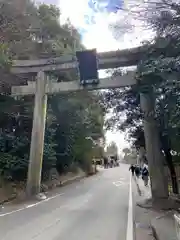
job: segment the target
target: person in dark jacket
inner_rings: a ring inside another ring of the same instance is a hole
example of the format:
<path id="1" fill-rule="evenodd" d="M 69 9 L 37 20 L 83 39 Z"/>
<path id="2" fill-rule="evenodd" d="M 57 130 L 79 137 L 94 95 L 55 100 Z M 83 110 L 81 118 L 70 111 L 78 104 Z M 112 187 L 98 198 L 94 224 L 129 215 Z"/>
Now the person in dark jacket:
<path id="1" fill-rule="evenodd" d="M 140 168 L 137 164 L 135 167 L 135 174 L 138 179 L 140 175 Z"/>
<path id="2" fill-rule="evenodd" d="M 108 168 L 108 159 L 105 155 L 104 160 L 104 168 Z"/>
<path id="3" fill-rule="evenodd" d="M 130 172 L 131 170 L 132 176 L 134 176 L 135 168 L 134 164 L 133 166 L 132 164 L 129 169 Z"/>

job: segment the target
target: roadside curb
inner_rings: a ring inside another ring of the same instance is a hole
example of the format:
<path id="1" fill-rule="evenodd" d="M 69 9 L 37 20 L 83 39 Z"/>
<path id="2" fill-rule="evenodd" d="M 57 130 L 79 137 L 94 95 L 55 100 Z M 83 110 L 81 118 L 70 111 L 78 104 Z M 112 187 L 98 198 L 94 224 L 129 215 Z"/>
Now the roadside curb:
<path id="1" fill-rule="evenodd" d="M 74 177 L 70 179 L 62 181 L 60 184 L 56 185 L 55 189 L 57 187 L 61 187 L 72 183 L 77 181 L 88 177 L 89 176 L 83 175 L 85 176 L 80 176 Z"/>
<path id="2" fill-rule="evenodd" d="M 45 193 L 46 195 L 46 193 L 51 191 L 52 190 L 63 187 L 64 186 L 68 185 L 74 182 L 79 181 L 82 179 L 83 179 L 99 174 L 98 170 L 97 173 L 89 176 L 89 175 L 84 174 L 80 176 L 76 176 L 72 178 L 62 181 L 58 184 L 52 188 L 50 187 L 48 187 L 47 191 L 41 191 L 41 193 Z M 1 201 L 0 202 L 0 208 L 4 206 L 5 205 L 7 205 L 13 203 L 13 201 L 19 200 L 18 199 L 18 198 L 16 194 L 15 195 Z M 19 201 L 23 202 L 27 200 L 24 196 L 24 198 Z"/>
<path id="3" fill-rule="evenodd" d="M 100 173 L 99 172 L 98 170 L 96 173 L 89 175 L 85 174 L 81 176 L 77 176 L 67 180 L 62 181 L 62 182 L 57 185 L 56 186 L 54 189 L 57 187 L 63 187 L 64 186 L 80 180 L 83 179 L 91 177 L 96 175 Z"/>
<path id="4" fill-rule="evenodd" d="M 41 193 L 45 193 L 52 190 L 56 188 L 59 188 L 72 183 L 76 181 L 80 180 L 87 177 L 86 175 L 82 175 L 84 176 L 79 176 L 71 178 L 72 179 L 65 180 L 61 182 L 52 188 L 50 187 L 48 187 L 47 191 L 41 191 Z M 0 206 L 8 205 L 9 204 L 16 200 L 18 200 L 18 198 L 16 194 L 15 195 L 1 201 L 0 202 Z M 25 197 L 22 201 L 21 199 L 22 202 L 27 200 L 26 199 Z"/>
<path id="5" fill-rule="evenodd" d="M 2 205 L 10 203 L 16 199 L 16 195 L 14 196 L 12 196 L 8 198 L 1 201 L 0 202 L 0 206 L 2 206 Z"/>
<path id="6" fill-rule="evenodd" d="M 172 216 L 173 216 L 174 212 L 173 209 L 165 208 L 164 210 L 163 206 L 164 206 L 162 202 L 160 202 L 160 208 L 156 206 L 152 205 L 152 201 L 146 197 L 148 197 L 148 194 L 143 194 L 141 198 L 145 197 L 144 199 L 139 201 L 140 202 L 136 202 L 137 210 L 136 214 L 138 221 L 138 222 L 142 225 L 137 227 L 136 232 L 137 234 L 138 232 L 138 238 L 141 234 L 140 239 L 146 239 L 145 233 L 146 234 L 147 234 L 147 239 L 162 240 L 167 240 L 171 239 L 173 240 L 177 240 L 177 238 L 175 232 L 174 220 Z M 149 234 L 147 230 L 146 233 L 145 231 L 148 226 L 149 226 Z M 143 236 L 143 232 L 144 230 L 144 235 Z M 142 213 L 141 211 L 140 209 L 142 209 Z M 140 232 L 140 228 L 142 229 Z M 148 235 L 150 236 L 152 237 L 148 237 Z M 139 240 L 139 238 L 136 239 Z M 143 211 L 144 208 L 144 213 Z"/>
<path id="7" fill-rule="evenodd" d="M 136 179 L 135 180 L 133 183 L 134 188 L 134 212 L 135 232 L 135 240 L 145 240 L 145 239 L 149 240 L 156 239 L 155 236 L 156 233 L 153 231 L 150 219 L 152 215 L 152 218 L 156 217 L 152 214 L 152 213 L 149 207 L 143 207 L 145 199 L 148 199 L 149 197 L 149 193 L 148 195 L 147 189 L 143 189 L 143 185 L 142 182 Z"/>
<path id="8" fill-rule="evenodd" d="M 165 212 L 158 216 L 154 218 L 152 218 L 150 223 L 153 235 L 156 240 L 170 240 L 168 239 L 176 240 L 178 239 L 177 232 L 178 232 L 177 227 L 174 216 L 175 212 L 172 210 L 168 210 L 170 211 Z M 179 227 L 178 228 L 179 230 Z"/>

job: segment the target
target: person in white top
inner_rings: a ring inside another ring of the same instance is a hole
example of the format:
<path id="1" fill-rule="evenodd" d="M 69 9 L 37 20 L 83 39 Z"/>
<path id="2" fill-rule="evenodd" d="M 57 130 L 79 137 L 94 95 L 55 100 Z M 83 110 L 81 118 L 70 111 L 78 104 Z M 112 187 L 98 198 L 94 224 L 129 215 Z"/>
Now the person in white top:
<path id="1" fill-rule="evenodd" d="M 144 182 L 144 185 L 147 186 L 148 186 L 149 175 L 148 166 L 147 164 L 144 164 L 142 170 L 142 178 Z"/>

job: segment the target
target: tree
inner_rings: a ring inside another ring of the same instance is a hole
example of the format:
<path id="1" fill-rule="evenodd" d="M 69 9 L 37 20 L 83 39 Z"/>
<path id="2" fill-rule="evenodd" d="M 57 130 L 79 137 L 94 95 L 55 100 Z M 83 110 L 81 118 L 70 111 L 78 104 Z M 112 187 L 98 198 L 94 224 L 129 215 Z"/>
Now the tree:
<path id="1" fill-rule="evenodd" d="M 112 141 L 107 147 L 106 151 L 109 156 L 117 156 L 118 154 L 118 148 L 116 143 Z"/>
<path id="2" fill-rule="evenodd" d="M 179 127 L 177 119 L 179 118 L 179 86 L 174 84 L 178 79 L 179 63 L 179 34 L 178 30 L 179 24 L 179 4 L 165 1 L 158 1 L 158 3 L 148 3 L 144 12 L 141 10 L 141 15 L 148 13 L 147 23 L 151 26 L 156 33 L 155 38 L 150 42 L 145 42 L 146 54 L 140 63 L 137 68 L 137 78 L 141 84 L 135 87 L 129 88 L 122 90 L 111 91 L 105 94 L 105 99 L 109 101 L 107 107 L 112 106 L 114 114 L 107 125 L 110 126 L 115 123 L 118 128 L 123 129 L 131 128 L 129 136 L 133 137 L 135 146 L 145 145 L 142 127 L 142 116 L 139 103 L 139 92 L 148 85 L 154 86 L 156 97 L 156 117 L 158 124 L 159 135 L 161 140 L 161 147 L 165 155 L 167 163 L 171 173 L 173 186 L 173 190 L 176 194 L 178 190 L 174 167 L 172 163 L 171 149 L 180 152 L 177 146 Z M 126 119 L 122 121 L 122 113 L 126 115 Z"/>
<path id="3" fill-rule="evenodd" d="M 15 1 L 10 0 L 8 1 L 2 0 L 0 11 L 2 20 L 1 23 L 2 32 L 0 33 L 1 53 L 2 51 L 0 64 L 2 71 L 6 73 L 6 79 L 5 86 L 12 84 L 11 75 L 7 67 L 15 59 L 30 59 L 45 58 L 69 53 L 75 56 L 74 45 L 76 41 L 76 49 L 82 49 L 83 45 L 81 43 L 80 36 L 77 31 L 69 21 L 62 26 L 59 22 L 60 11 L 56 6 L 41 4 L 37 6 L 30 1 L 23 5 L 24 1 L 17 0 Z M 104 112 L 102 107 L 98 104 L 100 96 L 96 93 L 76 93 L 72 94 L 62 94 L 49 97 L 46 126 L 42 178 L 45 179 L 48 175 L 51 168 L 56 167 L 60 173 L 67 171 L 73 163 L 87 170 L 91 163 L 91 157 L 93 149 L 92 142 L 86 139 L 90 135 L 94 140 L 103 137 Z M 15 99 L 2 93 L 0 96 L 1 111 L 0 120 L 0 136 L 1 140 L 0 149 L 0 162 L 1 170 L 0 175 L 6 179 L 17 180 L 25 180 L 27 173 L 32 124 L 33 102 L 33 97 L 29 96 Z M 60 72 L 53 74 L 49 73 L 52 81 L 65 81 L 74 80 L 78 77 L 76 71 L 69 71 L 68 73 Z M 18 83 L 26 83 L 27 79 L 34 79 L 34 75 L 26 75 L 17 78 Z"/>
<path id="4" fill-rule="evenodd" d="M 128 135 L 132 140 L 133 145 L 139 150 L 141 146 L 145 148 L 145 144 L 144 133 L 142 125 L 142 113 L 140 107 L 140 103 L 138 93 L 138 87 L 137 86 L 129 88 L 126 88 L 122 90 L 111 91 L 106 94 L 105 99 L 108 99 L 109 106 L 112 101 L 113 103 L 114 114 L 112 117 L 106 124 L 108 127 L 115 126 L 119 129 L 129 131 Z M 167 137 L 167 126 L 163 125 L 165 114 L 164 110 L 165 110 L 168 103 L 167 100 L 171 98 L 167 97 L 165 102 L 163 101 L 163 97 L 161 93 L 157 92 L 156 114 L 156 118 L 158 123 L 159 134 L 161 142 L 161 147 L 165 155 L 166 161 L 170 170 L 172 178 L 173 186 L 173 191 L 177 194 L 177 185 L 175 182 L 175 172 L 174 168 L 172 164 L 172 159 L 171 152 L 172 146 L 166 144 L 170 143 Z M 122 121 L 122 114 L 126 116 Z M 168 113 L 168 107 L 167 110 Z"/>
<path id="5" fill-rule="evenodd" d="M 134 148 L 125 148 L 121 151 L 124 153 L 124 157 L 123 157 L 125 161 L 126 162 L 130 164 L 136 164 L 137 162 L 137 153 Z"/>
<path id="6" fill-rule="evenodd" d="M 179 35 L 178 30 L 179 22 L 178 24 L 179 14 L 179 4 L 175 3 L 172 1 L 159 1 L 157 6 L 153 3 L 149 4 L 147 9 L 150 14 L 148 18 L 148 22 L 156 32 L 156 36 L 154 40 L 154 46 L 150 45 L 149 50 L 150 54 L 146 60 L 142 62 L 139 69 L 144 76 L 154 78 L 154 82 L 152 83 L 156 86 L 157 92 L 157 108 L 156 110 L 159 121 L 159 129 L 161 141 L 161 146 L 166 157 L 166 160 L 171 174 L 173 189 L 174 193 L 178 193 L 178 187 L 177 183 L 175 170 L 173 165 L 171 151 L 174 147 L 172 144 L 172 140 L 175 136 L 172 133 L 171 109 L 177 109 L 178 102 L 179 88 L 177 85 L 173 87 L 172 83 L 168 82 L 169 79 L 178 80 L 177 74 L 179 67 L 179 63 L 178 61 L 180 52 L 179 51 Z M 179 112 L 176 111 L 176 112 L 179 117 Z M 179 131 L 176 124 L 177 129 L 175 130 Z"/>

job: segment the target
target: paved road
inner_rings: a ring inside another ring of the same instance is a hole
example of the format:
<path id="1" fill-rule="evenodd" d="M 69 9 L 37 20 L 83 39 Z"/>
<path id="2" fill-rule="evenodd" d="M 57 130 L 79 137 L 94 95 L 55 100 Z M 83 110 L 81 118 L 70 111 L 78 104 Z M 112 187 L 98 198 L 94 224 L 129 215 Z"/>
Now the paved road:
<path id="1" fill-rule="evenodd" d="M 35 205 L 26 205 L 14 208 L 10 207 L 3 210 L 0 214 L 0 239 L 3 240 L 61 240 L 126 240 L 126 233 L 128 213 L 129 183 L 129 177 L 128 166 L 122 164 L 120 167 L 112 169 L 102 170 L 98 175 L 84 179 L 59 189 L 59 192 L 51 193 L 50 199 Z"/>

